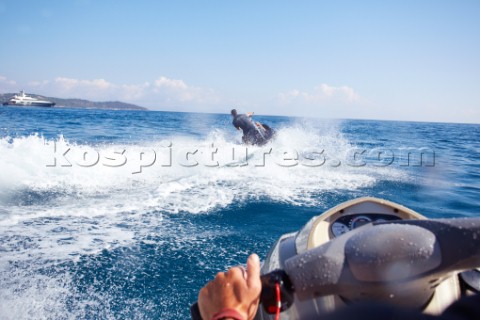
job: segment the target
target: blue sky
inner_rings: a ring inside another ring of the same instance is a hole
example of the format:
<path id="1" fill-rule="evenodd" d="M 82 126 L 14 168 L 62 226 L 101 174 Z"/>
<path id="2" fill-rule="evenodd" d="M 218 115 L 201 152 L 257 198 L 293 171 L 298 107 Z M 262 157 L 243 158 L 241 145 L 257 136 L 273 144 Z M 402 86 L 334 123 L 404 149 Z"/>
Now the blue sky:
<path id="1" fill-rule="evenodd" d="M 188 1 L 54 0 L 48 1 L 0 0 L 0 93 L 21 90 L 51 96 L 97 100 L 121 100 L 160 110 L 208 112 L 228 112 L 231 107 L 260 114 L 306 116 L 325 118 L 353 118 L 480 123 L 480 0 L 368 1 Z"/>

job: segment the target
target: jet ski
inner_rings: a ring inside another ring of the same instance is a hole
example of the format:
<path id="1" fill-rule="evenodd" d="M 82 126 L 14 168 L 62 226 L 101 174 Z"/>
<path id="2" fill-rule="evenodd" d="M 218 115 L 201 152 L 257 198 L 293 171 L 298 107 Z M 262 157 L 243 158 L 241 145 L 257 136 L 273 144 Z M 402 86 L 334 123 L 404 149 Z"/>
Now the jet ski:
<path id="1" fill-rule="evenodd" d="M 480 218 L 430 219 L 404 206 L 389 201 L 371 197 L 364 197 L 345 202 L 313 218 L 298 232 L 282 235 L 274 245 L 262 264 L 261 271 L 262 290 L 259 307 L 255 319 L 262 320 L 279 318 L 284 319 L 321 319 L 322 315 L 361 301 L 375 301 L 402 307 L 415 308 L 427 314 L 439 314 L 452 303 L 464 296 L 480 292 Z M 192 306 L 192 317 L 196 319 L 194 310 Z"/>
<path id="2" fill-rule="evenodd" d="M 261 124 L 263 123 L 256 122 L 255 125 L 256 130 L 246 135 L 242 136 L 242 139 L 243 143 L 247 144 L 252 145 L 262 146 L 269 142 L 275 135 L 275 131 L 270 127 L 266 124 Z"/>
<path id="3" fill-rule="evenodd" d="M 270 314 L 275 296 L 272 283 L 282 283 L 283 302 L 282 319 L 311 319 L 359 301 L 378 301 L 404 307 L 417 308 L 428 314 L 438 314 L 463 295 L 480 290 L 480 218 L 435 219 L 429 220 L 424 216 L 399 204 L 376 198 L 366 197 L 345 202 L 310 220 L 300 231 L 281 236 L 267 256 L 262 266 L 262 304 L 255 319 L 274 319 Z"/>

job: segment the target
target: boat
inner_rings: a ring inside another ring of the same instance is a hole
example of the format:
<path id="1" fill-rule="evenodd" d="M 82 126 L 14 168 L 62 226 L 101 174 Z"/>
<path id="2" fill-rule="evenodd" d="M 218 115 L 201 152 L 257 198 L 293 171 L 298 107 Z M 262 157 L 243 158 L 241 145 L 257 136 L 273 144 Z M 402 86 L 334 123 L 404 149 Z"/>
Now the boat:
<path id="1" fill-rule="evenodd" d="M 20 91 L 20 93 L 15 95 L 10 99 L 2 104 L 4 105 L 25 106 L 47 107 L 52 107 L 56 104 L 53 102 L 39 99 L 26 95 L 24 91 Z"/>
<path id="2" fill-rule="evenodd" d="M 373 197 L 363 197 L 340 204 L 309 220 L 299 231 L 283 235 L 276 242 L 266 257 L 261 267 L 262 290 L 256 320 L 278 319 L 281 313 L 281 319 L 321 319 L 323 315 L 358 302 L 373 301 L 396 306 L 417 309 L 426 314 L 439 314 L 451 304 L 464 296 L 480 292 L 480 218 L 431 219 L 397 203 Z M 198 306 L 193 305 L 191 309 L 193 320 L 198 318 Z"/>

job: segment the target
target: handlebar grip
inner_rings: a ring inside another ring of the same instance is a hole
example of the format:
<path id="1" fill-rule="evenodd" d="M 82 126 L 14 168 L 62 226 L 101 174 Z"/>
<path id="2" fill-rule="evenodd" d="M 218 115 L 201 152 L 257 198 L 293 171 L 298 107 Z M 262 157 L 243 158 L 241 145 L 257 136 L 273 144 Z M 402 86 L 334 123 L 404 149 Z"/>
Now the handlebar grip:
<path id="1" fill-rule="evenodd" d="M 190 306 L 190 311 L 192 320 L 202 320 L 198 304 L 197 301 Z"/>
<path id="2" fill-rule="evenodd" d="M 262 291 L 260 297 L 260 302 L 262 304 L 265 311 L 270 314 L 274 314 L 277 307 L 277 303 L 275 295 L 275 288 L 276 284 L 280 285 L 281 311 L 288 309 L 293 303 L 293 288 L 288 275 L 282 270 L 277 269 L 267 274 L 262 275 L 260 278 L 262 285 Z M 190 306 L 190 311 L 192 320 L 202 320 L 198 304 L 197 301 Z"/>

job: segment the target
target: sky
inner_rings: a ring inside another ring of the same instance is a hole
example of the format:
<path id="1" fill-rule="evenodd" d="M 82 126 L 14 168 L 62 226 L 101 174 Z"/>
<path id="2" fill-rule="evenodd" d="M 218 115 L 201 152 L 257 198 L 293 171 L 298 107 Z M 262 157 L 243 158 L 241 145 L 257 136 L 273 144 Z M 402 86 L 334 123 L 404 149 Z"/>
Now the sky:
<path id="1" fill-rule="evenodd" d="M 306 117 L 480 123 L 480 0 L 402 0 L 394 1 L 322 0 L 276 1 L 177 0 L 173 1 L 81 0 L 0 0 L 0 93 L 20 91 L 62 98 L 79 98 L 97 101 L 118 100 L 143 106 L 153 110 L 228 113 L 231 108 L 236 108 L 241 112 L 254 111 L 258 114 Z"/>

